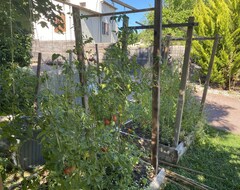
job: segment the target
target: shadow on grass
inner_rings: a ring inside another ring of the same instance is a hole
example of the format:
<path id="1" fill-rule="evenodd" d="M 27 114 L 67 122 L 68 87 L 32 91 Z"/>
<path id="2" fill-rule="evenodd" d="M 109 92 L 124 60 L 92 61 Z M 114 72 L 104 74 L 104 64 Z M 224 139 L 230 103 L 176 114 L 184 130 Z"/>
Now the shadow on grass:
<path id="1" fill-rule="evenodd" d="M 207 137 L 204 137 L 193 145 L 183 157 L 180 161 L 179 165 L 199 171 L 200 171 L 206 174 L 218 177 L 225 179 L 223 180 L 196 174 L 190 173 L 180 169 L 176 169 L 170 168 L 180 174 L 193 179 L 197 181 L 205 184 L 215 189 L 220 190 L 239 190 L 240 188 L 240 136 L 230 134 L 222 131 L 218 131 L 212 128 L 208 129 L 208 133 Z M 170 184 L 165 188 L 168 190 L 181 189 L 174 185 Z"/>

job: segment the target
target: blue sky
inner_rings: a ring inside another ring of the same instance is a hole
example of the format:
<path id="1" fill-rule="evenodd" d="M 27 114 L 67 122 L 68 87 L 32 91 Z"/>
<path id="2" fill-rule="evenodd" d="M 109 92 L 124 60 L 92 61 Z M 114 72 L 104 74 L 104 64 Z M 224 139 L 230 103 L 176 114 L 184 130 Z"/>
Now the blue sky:
<path id="1" fill-rule="evenodd" d="M 154 0 L 121 0 L 121 1 L 138 9 L 149 8 L 149 7 L 153 7 L 154 3 Z M 140 13 L 128 14 L 129 18 L 129 24 L 130 26 L 139 25 L 134 22 L 136 21 L 141 22 L 145 20 L 144 14 L 148 13 L 146 12 L 142 12 L 144 13 Z M 128 10 L 130 9 L 125 8 L 125 10 L 123 6 L 117 5 L 116 2 L 114 6 L 119 9 L 116 11 L 121 11 Z"/>

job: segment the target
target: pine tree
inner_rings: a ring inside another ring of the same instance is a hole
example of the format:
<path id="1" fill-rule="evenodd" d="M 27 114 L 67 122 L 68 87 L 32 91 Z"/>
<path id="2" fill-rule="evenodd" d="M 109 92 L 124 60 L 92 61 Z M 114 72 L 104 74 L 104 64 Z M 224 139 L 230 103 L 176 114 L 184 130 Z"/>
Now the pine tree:
<path id="1" fill-rule="evenodd" d="M 239 15 L 239 10 L 240 0 L 217 0 L 219 1 L 212 0 L 205 2 L 202 0 L 198 0 L 196 5 L 194 9 L 194 16 L 196 17 L 196 21 L 199 22 L 199 26 L 195 28 L 196 33 L 200 36 L 214 36 L 216 33 L 222 36 L 218 49 L 212 74 L 211 81 L 215 83 L 220 84 L 225 87 L 229 87 L 230 83 L 237 73 L 240 68 L 239 63 L 239 36 L 240 32 Z M 213 42 L 207 41 L 195 41 L 193 45 L 194 47 L 194 57 L 197 63 L 202 67 L 202 71 L 203 75 L 206 75 L 208 67 L 208 64 Z"/>

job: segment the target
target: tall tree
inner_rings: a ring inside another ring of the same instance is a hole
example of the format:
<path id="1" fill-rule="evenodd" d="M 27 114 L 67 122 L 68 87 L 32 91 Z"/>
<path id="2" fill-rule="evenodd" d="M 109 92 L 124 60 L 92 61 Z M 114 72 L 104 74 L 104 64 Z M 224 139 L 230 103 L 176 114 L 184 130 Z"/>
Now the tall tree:
<path id="1" fill-rule="evenodd" d="M 219 49 L 217 53 L 216 62 L 213 68 L 213 72 L 212 74 L 211 81 L 215 83 L 220 84 L 225 87 L 229 87 L 231 82 L 239 71 L 240 67 L 240 56 L 239 52 L 240 46 L 239 47 L 240 37 L 240 23 L 239 19 L 240 15 L 240 0 L 220 0 L 216 1 L 212 0 L 209 0 L 209 2 L 205 2 L 202 0 L 198 0 L 196 5 L 194 9 L 194 16 L 196 17 L 196 21 L 199 22 L 199 26 L 195 28 L 196 33 L 201 36 L 214 36 L 216 33 L 222 36 L 222 38 L 219 45 Z M 194 45 L 194 54 L 196 62 L 202 67 L 202 73 L 206 75 L 212 46 L 212 42 L 206 41 L 195 41 L 193 45 Z"/>

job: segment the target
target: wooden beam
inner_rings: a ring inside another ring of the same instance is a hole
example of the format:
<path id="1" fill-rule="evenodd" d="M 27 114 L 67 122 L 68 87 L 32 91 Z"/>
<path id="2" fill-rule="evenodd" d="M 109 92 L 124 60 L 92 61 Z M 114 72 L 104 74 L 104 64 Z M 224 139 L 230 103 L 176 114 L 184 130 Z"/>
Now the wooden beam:
<path id="1" fill-rule="evenodd" d="M 209 85 L 212 71 L 213 66 L 214 62 L 215 55 L 216 53 L 219 40 L 219 35 L 217 34 L 216 33 L 214 43 L 213 45 L 212 52 L 209 64 L 208 71 L 204 87 L 204 89 L 201 102 L 201 110 L 200 110 L 202 114 L 205 104 L 206 98 Z"/>
<path id="2" fill-rule="evenodd" d="M 145 12 L 152 11 L 155 9 L 153 8 L 144 8 L 146 9 L 141 9 L 126 11 L 115 12 L 105 13 L 98 13 L 90 15 L 83 15 L 80 17 L 85 18 L 97 17 L 110 16 L 116 15 L 129 14 L 134 13 Z"/>
<path id="3" fill-rule="evenodd" d="M 175 124 L 174 146 L 175 147 L 177 147 L 179 142 L 179 137 L 181 128 L 183 111 L 185 100 L 185 96 L 186 86 L 189 70 L 189 64 L 191 48 L 192 44 L 193 28 L 194 25 L 191 25 L 191 23 L 194 23 L 194 17 L 189 17 L 188 22 L 190 25 L 188 26 L 187 33 L 187 38 L 185 48 L 184 59 L 182 68 L 182 72 L 180 85 L 179 94 L 178 100 L 176 117 Z"/>
<path id="4" fill-rule="evenodd" d="M 93 14 L 97 14 L 98 12 L 88 9 L 79 5 L 74 4 L 63 0 L 54 0 L 60 3 L 62 3 L 70 6 L 75 8 L 79 10 L 84 10 L 89 12 Z"/>
<path id="5" fill-rule="evenodd" d="M 198 23 L 175 23 L 171 24 L 162 24 L 162 28 L 174 28 L 183 27 L 194 26 L 198 26 Z M 137 30 L 140 29 L 153 29 L 154 27 L 154 25 L 146 25 L 142 26 L 130 26 L 129 29 Z"/>
<path id="6" fill-rule="evenodd" d="M 207 40 L 215 40 L 215 37 L 194 37 L 196 38 L 192 38 L 192 40 L 204 41 Z M 172 36 L 171 41 L 184 41 L 187 39 L 183 37 L 173 37 Z"/>
<path id="7" fill-rule="evenodd" d="M 123 6 L 132 10 L 138 10 L 136 8 L 125 3 L 119 0 L 111 0 L 114 2 L 118 4 Z"/>
<path id="8" fill-rule="evenodd" d="M 141 25 L 139 26 L 144 26 L 146 25 L 141 23 L 137 21 L 134 23 Z"/>
<path id="9" fill-rule="evenodd" d="M 154 22 L 154 39 L 153 60 L 152 81 L 152 133 L 151 144 L 152 148 L 151 155 L 151 162 L 155 170 L 155 174 L 157 175 L 158 171 L 158 164 L 159 134 L 159 130 L 160 104 L 160 74 L 161 54 L 162 32 L 162 0 L 155 0 Z"/>

